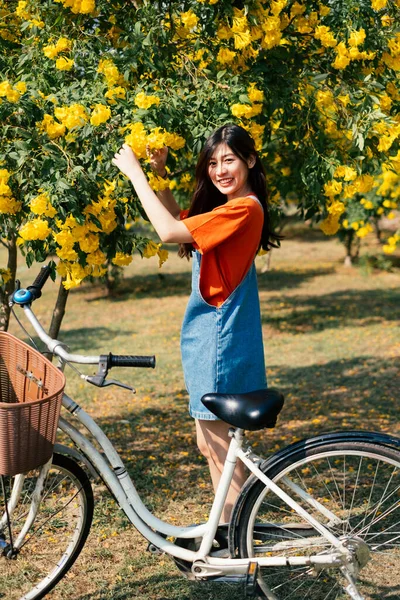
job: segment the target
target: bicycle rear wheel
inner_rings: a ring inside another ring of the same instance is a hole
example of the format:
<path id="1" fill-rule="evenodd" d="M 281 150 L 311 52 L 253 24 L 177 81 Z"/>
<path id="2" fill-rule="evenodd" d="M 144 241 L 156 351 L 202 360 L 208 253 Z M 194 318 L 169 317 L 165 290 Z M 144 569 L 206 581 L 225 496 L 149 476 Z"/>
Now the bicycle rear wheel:
<path id="1" fill-rule="evenodd" d="M 7 558 L 10 547 L 11 537 L 14 543 L 26 521 L 41 468 L 35 469 L 25 475 L 15 508 L 10 506 L 9 520 L 6 514 L 4 498 L 0 489 L 0 539 L 3 557 L 0 550 L 0 597 L 9 600 L 37 600 L 44 597 L 69 570 L 82 550 L 90 529 L 93 513 L 93 493 L 88 477 L 75 461 L 67 457 L 55 454 L 49 471 L 46 477 L 36 518 L 26 535 L 19 551 L 13 559 Z M 5 494 L 9 500 L 13 489 L 17 482 L 17 477 L 5 477 Z"/>
<path id="2" fill-rule="evenodd" d="M 351 550 L 357 570 L 353 576 L 359 596 L 350 594 L 349 582 L 339 568 L 316 568 L 311 566 L 281 567 L 268 567 L 260 569 L 258 588 L 261 597 L 279 600 L 341 600 L 356 598 L 367 600 L 400 599 L 400 452 L 373 443 L 338 442 L 309 449 L 304 448 L 267 470 L 266 475 L 274 481 L 306 510 L 344 542 Z M 329 543 L 302 518 L 257 480 L 249 490 L 244 500 L 238 526 L 239 553 L 241 557 L 282 556 L 287 557 L 328 554 L 332 549 Z M 317 501 L 318 506 L 310 506 L 310 497 Z"/>

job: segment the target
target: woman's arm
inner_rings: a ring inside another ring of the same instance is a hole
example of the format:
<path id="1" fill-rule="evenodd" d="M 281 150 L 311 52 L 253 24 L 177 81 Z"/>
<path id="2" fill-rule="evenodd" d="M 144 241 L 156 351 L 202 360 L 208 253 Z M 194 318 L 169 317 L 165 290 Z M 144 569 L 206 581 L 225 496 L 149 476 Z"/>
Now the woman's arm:
<path id="1" fill-rule="evenodd" d="M 186 226 L 179 219 L 179 215 L 174 216 L 152 190 L 137 158 L 131 148 L 125 143 L 119 152 L 115 154 L 112 163 L 118 167 L 131 181 L 142 205 L 150 221 L 163 242 L 178 243 L 190 243 L 194 241 L 192 236 Z"/>
<path id="2" fill-rule="evenodd" d="M 165 145 L 163 148 L 151 152 L 147 148 L 151 168 L 156 174 L 163 178 L 167 176 L 166 165 L 168 153 L 168 149 Z M 157 195 L 163 204 L 175 218 L 179 217 L 181 209 L 169 188 L 165 189 L 165 190 L 157 192 Z"/>

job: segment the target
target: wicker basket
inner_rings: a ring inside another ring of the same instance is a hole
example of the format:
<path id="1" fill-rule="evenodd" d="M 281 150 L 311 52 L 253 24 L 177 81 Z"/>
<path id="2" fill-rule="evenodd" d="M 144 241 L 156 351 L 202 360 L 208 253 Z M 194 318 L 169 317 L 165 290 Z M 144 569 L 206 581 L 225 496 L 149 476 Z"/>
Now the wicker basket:
<path id="1" fill-rule="evenodd" d="M 65 381 L 63 373 L 41 354 L 11 334 L 0 332 L 0 475 L 13 475 L 26 472 L 43 464 L 51 457 L 55 440 Z"/>

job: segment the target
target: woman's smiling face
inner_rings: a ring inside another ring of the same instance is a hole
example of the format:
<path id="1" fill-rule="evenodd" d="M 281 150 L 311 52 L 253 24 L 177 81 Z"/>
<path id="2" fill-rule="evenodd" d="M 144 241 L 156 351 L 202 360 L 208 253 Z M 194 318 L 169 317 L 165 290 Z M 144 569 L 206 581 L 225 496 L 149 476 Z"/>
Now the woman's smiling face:
<path id="1" fill-rule="evenodd" d="M 228 200 L 245 196 L 253 192 L 248 183 L 248 175 L 249 169 L 255 164 L 255 157 L 251 157 L 247 163 L 237 156 L 226 143 L 221 143 L 214 151 L 209 161 L 208 168 L 208 173 L 212 182 L 222 194 L 226 195 Z"/>

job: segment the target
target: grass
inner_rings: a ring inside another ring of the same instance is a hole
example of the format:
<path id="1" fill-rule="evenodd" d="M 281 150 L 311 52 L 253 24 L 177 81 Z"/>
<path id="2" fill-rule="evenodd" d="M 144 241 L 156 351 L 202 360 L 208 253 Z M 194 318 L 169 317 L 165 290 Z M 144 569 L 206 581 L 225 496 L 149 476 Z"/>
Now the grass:
<path id="1" fill-rule="evenodd" d="M 400 342 L 399 309 L 400 303 L 399 272 L 368 271 L 343 266 L 344 249 L 337 241 L 312 232 L 289 233 L 281 249 L 273 252 L 270 271 L 258 274 L 266 358 L 269 384 L 282 388 L 287 401 L 275 429 L 251 434 L 249 438 L 258 453 L 266 454 L 298 439 L 324 431 L 351 428 L 376 430 L 399 434 L 397 411 L 399 391 Z M 188 524 L 206 519 L 212 497 L 207 469 L 196 448 L 193 422 L 187 412 L 187 400 L 180 363 L 179 344 L 180 326 L 190 288 L 190 265 L 171 252 L 171 257 L 160 272 L 155 260 L 134 259 L 114 299 L 107 297 L 105 288 L 99 285 L 85 285 L 71 292 L 60 337 L 77 353 L 157 354 L 157 370 L 112 370 L 110 376 L 136 387 L 135 395 L 114 386 L 101 391 L 84 383 L 69 369 L 68 390 L 97 420 L 114 442 L 146 503 L 157 515 L 173 523 Z M 95 487 L 97 501 L 94 525 L 86 547 L 76 566 L 50 596 L 55 600 L 75 598 L 81 600 L 121 600 L 136 598 L 148 600 L 242 599 L 242 591 L 226 589 L 222 584 L 197 585 L 184 580 L 170 559 L 153 557 L 146 551 L 147 543 L 130 525 L 101 485 Z M 49 325 L 57 285 L 49 283 L 34 309 L 45 327 Z M 25 286 L 34 276 L 21 266 L 19 276 Z M 370 239 L 364 251 L 375 253 L 374 243 Z M 263 257 L 256 259 L 259 272 L 263 264 Z M 14 321 L 10 331 L 17 331 Z"/>

